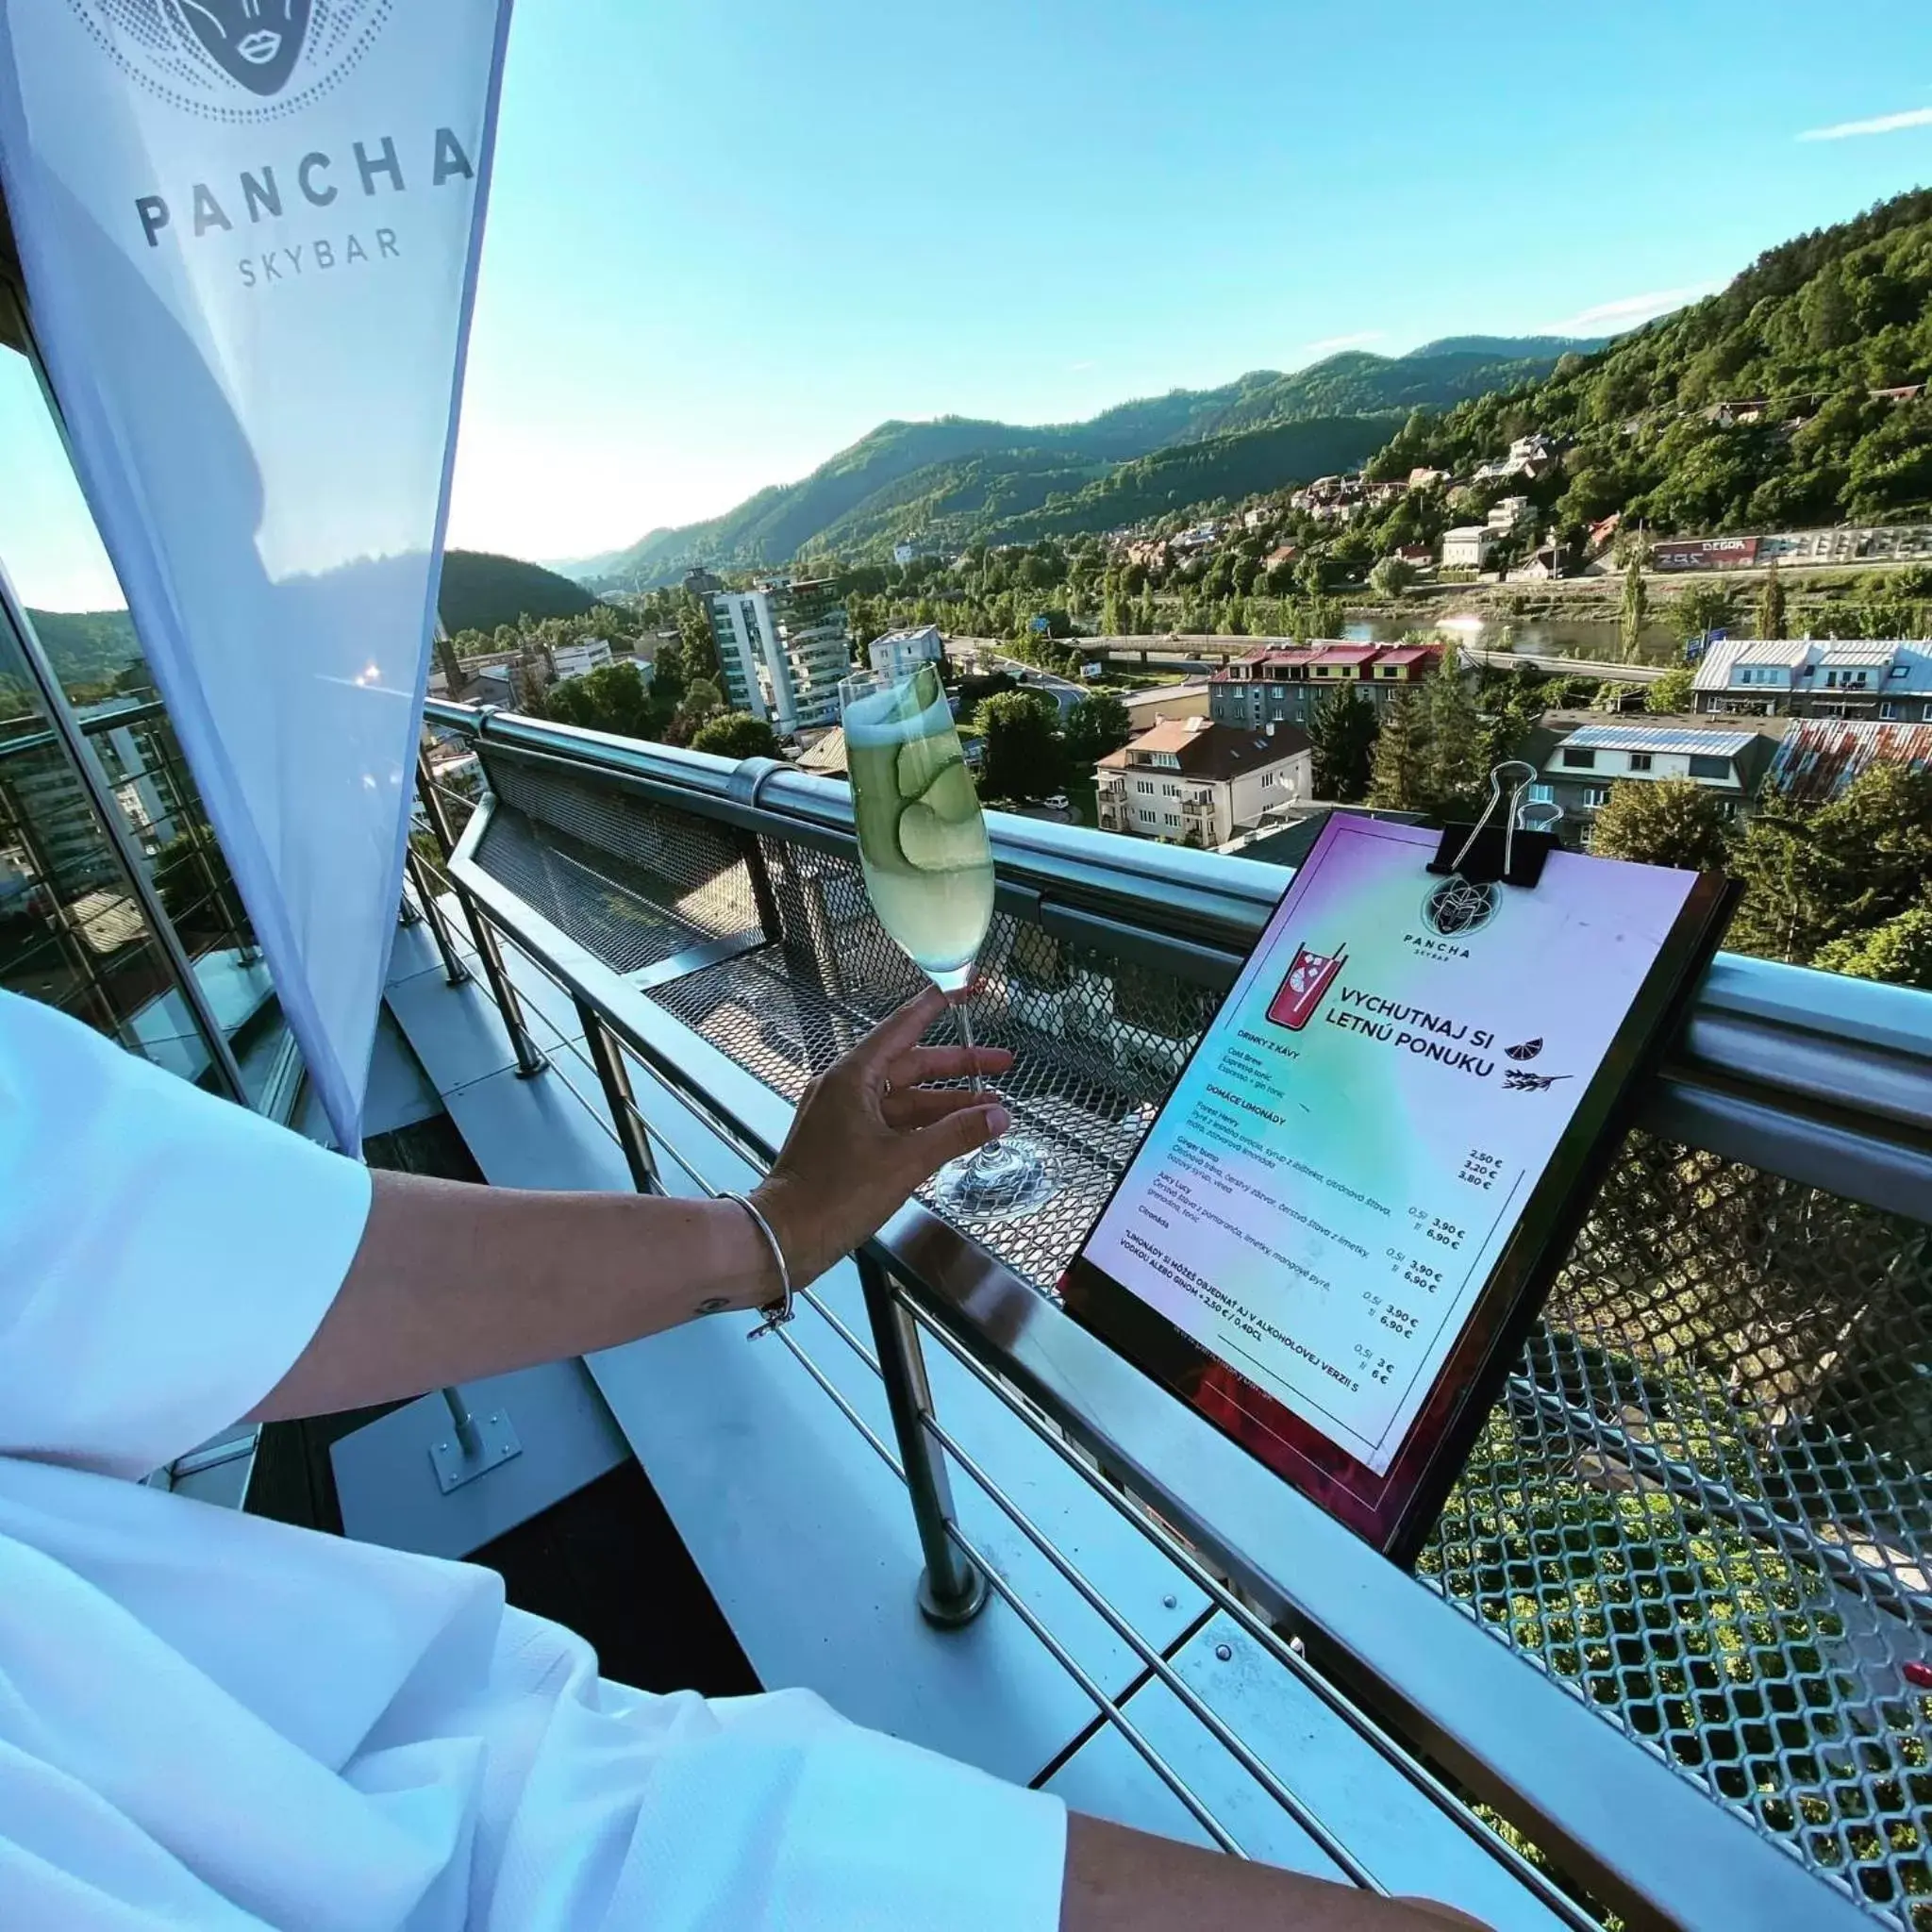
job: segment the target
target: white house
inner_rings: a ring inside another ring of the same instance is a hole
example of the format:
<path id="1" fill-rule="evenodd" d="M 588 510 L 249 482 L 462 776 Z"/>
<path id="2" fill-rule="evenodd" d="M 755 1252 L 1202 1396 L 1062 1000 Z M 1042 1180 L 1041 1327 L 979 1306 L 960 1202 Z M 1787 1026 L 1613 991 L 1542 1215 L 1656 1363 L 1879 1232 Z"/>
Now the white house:
<path id="1" fill-rule="evenodd" d="M 561 680 L 582 675 L 612 661 L 613 652 L 610 643 L 602 638 L 588 638 L 570 643 L 557 646 L 552 653 L 557 679 Z"/>
<path id="2" fill-rule="evenodd" d="M 894 677 L 904 675 L 921 663 L 940 663 L 945 656 L 941 633 L 936 625 L 927 625 L 920 627 L 891 631 L 874 641 L 870 647 L 870 658 L 873 668 L 883 675 Z"/>
<path id="3" fill-rule="evenodd" d="M 1441 560 L 1443 567 L 1482 569 L 1487 563 L 1495 541 L 1495 532 L 1487 525 L 1467 525 L 1450 529 L 1442 537 Z"/>
<path id="4" fill-rule="evenodd" d="M 1254 824 L 1274 806 L 1304 800 L 1312 794 L 1312 757 L 1309 737 L 1296 725 L 1279 723 L 1255 727 L 1218 724 L 1201 716 L 1162 722 L 1100 761 L 1095 771 L 1100 828 L 1210 848 L 1225 843 L 1239 828 Z"/>

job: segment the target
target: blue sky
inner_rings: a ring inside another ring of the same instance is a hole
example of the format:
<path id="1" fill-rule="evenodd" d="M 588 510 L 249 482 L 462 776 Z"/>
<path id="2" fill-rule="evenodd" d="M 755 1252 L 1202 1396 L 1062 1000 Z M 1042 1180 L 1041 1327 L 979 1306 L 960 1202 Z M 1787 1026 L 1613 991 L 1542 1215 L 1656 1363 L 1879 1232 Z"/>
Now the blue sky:
<path id="1" fill-rule="evenodd" d="M 725 508 L 762 484 L 796 477 L 882 419 L 956 412 L 1030 422 L 1075 419 L 1126 397 L 1302 363 L 1344 343 L 1396 353 L 1445 333 L 1594 332 L 1626 325 L 1721 283 L 1764 247 L 1932 177 L 1932 14 L 1888 0 L 1807 6 L 1697 0 L 1591 9 L 1507 4 L 1462 13 L 1413 0 L 1360 0 L 1350 6 L 991 0 L 943 11 L 862 1 L 521 0 L 511 43 L 451 530 L 452 541 L 545 559 L 586 554 Z M 70 608 L 115 601 L 17 368 L 0 370 L 1 553 L 30 601 Z"/>

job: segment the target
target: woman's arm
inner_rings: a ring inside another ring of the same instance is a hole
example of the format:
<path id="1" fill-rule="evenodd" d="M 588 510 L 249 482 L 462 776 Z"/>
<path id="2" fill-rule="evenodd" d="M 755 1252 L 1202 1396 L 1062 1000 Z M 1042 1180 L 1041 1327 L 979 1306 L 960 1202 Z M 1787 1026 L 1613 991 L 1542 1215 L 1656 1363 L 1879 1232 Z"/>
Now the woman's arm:
<path id="1" fill-rule="evenodd" d="M 310 1344 L 249 1420 L 262 1421 L 329 1412 L 416 1395 L 426 1390 L 615 1345 L 708 1313 L 761 1306 L 779 1294 L 777 1269 L 760 1230 L 738 1204 L 623 1194 L 521 1191 L 385 1173 L 375 1174 L 371 1214 L 350 1273 Z M 872 1235 L 937 1168 L 1006 1129 L 1005 1109 L 964 1090 L 925 1087 L 968 1071 L 963 1048 L 922 1048 L 916 1043 L 945 1009 L 941 995 L 930 991 L 896 1013 L 806 1091 L 780 1159 L 754 1196 L 782 1245 L 794 1286 L 803 1286 Z M 977 1070 L 996 1074 L 1010 1065 L 1010 1055 L 981 1049 Z"/>

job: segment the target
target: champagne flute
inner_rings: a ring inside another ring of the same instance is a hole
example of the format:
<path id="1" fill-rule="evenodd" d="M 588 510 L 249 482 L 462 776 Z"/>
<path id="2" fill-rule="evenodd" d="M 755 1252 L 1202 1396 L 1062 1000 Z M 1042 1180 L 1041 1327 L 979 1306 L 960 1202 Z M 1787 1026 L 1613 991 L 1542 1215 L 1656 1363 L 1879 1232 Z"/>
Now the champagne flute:
<path id="1" fill-rule="evenodd" d="M 872 905 L 888 933 L 952 1001 L 966 1047 L 974 1045 L 966 996 L 994 906 L 994 864 L 974 781 L 966 767 L 938 668 L 924 662 L 897 676 L 882 670 L 849 677 L 840 686 L 846 752 L 862 869 Z M 1015 1214 L 1035 1208 L 1056 1190 L 1040 1148 L 1027 1139 L 1009 1134 L 942 1168 L 933 1185 L 939 1204 L 963 1216 Z M 974 1092 L 984 1091 L 976 1071 L 971 1077 Z"/>

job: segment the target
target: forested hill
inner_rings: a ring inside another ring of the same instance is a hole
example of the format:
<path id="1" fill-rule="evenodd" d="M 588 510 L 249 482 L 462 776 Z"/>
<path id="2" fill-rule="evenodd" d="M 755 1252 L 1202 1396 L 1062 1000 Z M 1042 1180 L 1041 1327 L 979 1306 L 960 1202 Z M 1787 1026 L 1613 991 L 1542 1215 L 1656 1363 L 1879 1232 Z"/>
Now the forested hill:
<path id="1" fill-rule="evenodd" d="M 129 615 L 125 608 L 89 612 L 28 611 L 29 619 L 54 670 L 66 689 L 108 686 L 141 655 Z"/>
<path id="2" fill-rule="evenodd" d="M 439 603 L 443 625 L 452 633 L 463 630 L 489 631 L 525 616 L 535 619 L 574 616 L 591 609 L 598 601 L 575 581 L 536 564 L 498 554 L 452 549 L 445 553 Z"/>
<path id="3" fill-rule="evenodd" d="M 1092 492 L 1115 466 L 1184 445 L 1201 445 L 1278 425 L 1357 419 L 1420 407 L 1438 408 L 1549 372 L 1564 354 L 1599 345 L 1559 339 L 1473 338 L 1439 343 L 1398 358 L 1347 351 L 1293 373 L 1256 371 L 1216 390 L 1186 391 L 1122 404 L 1084 423 L 1029 427 L 958 417 L 883 424 L 796 484 L 767 488 L 719 519 L 654 532 L 633 546 L 571 566 L 583 580 L 633 588 L 672 581 L 693 561 L 730 566 L 783 563 L 807 547 L 875 554 L 899 538 L 930 536 L 961 542 L 1043 509 L 1054 499 L 1078 500 L 1079 508 L 1058 505 L 1039 526 L 1058 528 L 1091 509 L 1119 514 Z M 1352 450 L 1359 431 L 1342 427 L 1328 438 L 1289 439 L 1274 447 L 1297 461 L 1313 460 L 1326 444 Z M 1227 451 L 1227 475 L 1250 475 L 1260 443 Z M 1248 488 L 1275 487 L 1321 473 L 1277 469 Z M 1197 467 L 1211 494 L 1224 493 L 1211 461 Z"/>
<path id="4" fill-rule="evenodd" d="M 1403 476 L 1417 463 L 1460 471 L 1502 450 L 1515 435 L 1539 430 L 1574 440 L 1551 484 L 1557 521 L 1577 526 L 1619 511 L 1660 532 L 1696 533 L 1909 520 L 1932 514 L 1932 400 L 1901 401 L 1874 392 L 1925 383 L 1932 375 L 1932 190 L 1903 194 L 1857 218 L 1771 249 L 1721 292 L 1624 337 L 1603 352 L 1435 416 L 1415 417 L 1373 466 L 1375 475 Z"/>
<path id="5" fill-rule="evenodd" d="M 442 617 L 448 630 L 489 630 L 525 618 L 576 615 L 595 608 L 597 600 L 576 583 L 532 563 L 492 554 L 453 549 L 445 554 L 441 598 Z M 142 655 L 129 614 L 125 608 L 88 612 L 30 611 L 29 615 L 56 673 L 67 690 L 90 690 L 109 685 Z M 6 706 L 25 706 L 25 689 L 0 672 L 6 687 L 0 697 Z"/>
<path id="6" fill-rule="evenodd" d="M 1384 442 L 1400 419 L 1391 414 L 1318 417 L 1171 447 L 1114 467 L 1071 494 L 1049 499 L 1035 510 L 1007 514 L 974 532 L 993 543 L 1010 543 L 1131 525 L 1195 506 L 1248 496 L 1322 475 L 1358 469 Z"/>

